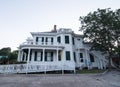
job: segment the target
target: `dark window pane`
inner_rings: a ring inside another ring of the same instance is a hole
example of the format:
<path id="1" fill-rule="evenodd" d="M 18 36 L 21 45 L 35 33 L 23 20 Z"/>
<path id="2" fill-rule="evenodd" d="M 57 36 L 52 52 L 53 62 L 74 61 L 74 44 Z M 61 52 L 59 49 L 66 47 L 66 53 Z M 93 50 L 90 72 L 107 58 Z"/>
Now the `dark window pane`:
<path id="1" fill-rule="evenodd" d="M 57 37 L 57 42 L 60 43 L 61 43 L 61 37 L 59 37 L 61 36 Z"/>
<path id="2" fill-rule="evenodd" d="M 38 37 L 36 37 L 36 42 L 38 42 Z"/>
<path id="3" fill-rule="evenodd" d="M 47 52 L 45 52 L 45 61 L 47 61 Z"/>
<path id="4" fill-rule="evenodd" d="M 93 62 L 94 62 L 94 56 L 92 54 L 88 54 L 90 55 L 90 61 Z"/>
<path id="5" fill-rule="evenodd" d="M 80 53 L 80 58 L 83 58 L 83 53 Z"/>
<path id="6" fill-rule="evenodd" d="M 44 42 L 44 37 L 42 37 L 42 42 Z"/>
<path id="7" fill-rule="evenodd" d="M 74 39 L 74 37 L 72 37 L 72 41 L 73 45 L 75 44 Z"/>
<path id="8" fill-rule="evenodd" d="M 37 52 L 35 52 L 35 56 L 34 61 L 37 61 Z"/>
<path id="9" fill-rule="evenodd" d="M 41 62 L 43 58 L 43 52 L 41 52 Z"/>
<path id="10" fill-rule="evenodd" d="M 66 60 L 70 60 L 70 51 L 66 51 Z"/>
<path id="11" fill-rule="evenodd" d="M 51 42 L 53 42 L 53 38 L 51 38 Z"/>
<path id="12" fill-rule="evenodd" d="M 46 36 L 46 42 L 48 42 L 48 38 Z"/>
<path id="13" fill-rule="evenodd" d="M 76 53 L 74 51 L 74 60 L 76 63 Z"/>
<path id="14" fill-rule="evenodd" d="M 51 52 L 51 61 L 53 61 L 53 52 Z"/>
<path id="15" fill-rule="evenodd" d="M 61 51 L 58 51 L 58 60 L 61 61 Z"/>
<path id="16" fill-rule="evenodd" d="M 65 43 L 68 44 L 69 44 L 69 36 L 65 36 Z"/>
<path id="17" fill-rule="evenodd" d="M 81 62 L 83 62 L 83 59 L 81 59 Z"/>

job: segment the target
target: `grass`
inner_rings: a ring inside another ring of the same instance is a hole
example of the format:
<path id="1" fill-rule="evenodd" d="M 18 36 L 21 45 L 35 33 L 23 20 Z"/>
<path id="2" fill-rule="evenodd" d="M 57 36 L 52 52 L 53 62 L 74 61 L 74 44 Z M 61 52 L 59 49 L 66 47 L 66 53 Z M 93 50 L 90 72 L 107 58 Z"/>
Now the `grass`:
<path id="1" fill-rule="evenodd" d="M 79 74 L 90 74 L 101 73 L 105 72 L 105 70 L 93 69 L 89 70 L 85 69 L 81 70 L 77 70 L 76 73 Z"/>

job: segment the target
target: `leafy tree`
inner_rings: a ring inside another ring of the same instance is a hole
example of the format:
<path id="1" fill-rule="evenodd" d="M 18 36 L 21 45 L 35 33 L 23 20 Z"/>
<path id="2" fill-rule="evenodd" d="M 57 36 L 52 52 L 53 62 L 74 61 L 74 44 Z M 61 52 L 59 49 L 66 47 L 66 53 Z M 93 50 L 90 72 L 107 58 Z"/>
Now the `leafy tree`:
<path id="1" fill-rule="evenodd" d="M 11 52 L 11 48 L 9 47 L 5 48 L 2 48 L 0 51 L 0 55 L 3 56 L 8 56 Z"/>
<path id="2" fill-rule="evenodd" d="M 2 58 L 0 58 L 0 62 L 1 64 L 12 63 L 17 62 L 17 59 L 18 51 L 16 50 L 12 52 L 11 53 L 11 48 L 9 47 L 5 48 L 2 48 L 0 51 L 0 56 L 2 56 Z"/>
<path id="3" fill-rule="evenodd" d="M 84 34 L 84 40 L 93 44 L 91 48 L 91 50 L 98 50 L 104 52 L 106 52 L 109 56 L 109 70 L 111 67 L 111 58 L 115 51 L 116 51 L 116 47 L 118 49 L 120 34 L 120 9 L 118 9 L 114 11 L 109 8 L 105 9 L 98 9 L 98 10 L 93 12 L 92 14 L 91 12 L 86 16 L 82 16 L 80 17 L 81 25 L 82 25 L 80 30 L 83 30 Z"/>
<path id="4" fill-rule="evenodd" d="M 11 52 L 9 56 L 9 62 L 12 63 L 17 62 L 18 51 L 16 49 L 15 51 Z"/>

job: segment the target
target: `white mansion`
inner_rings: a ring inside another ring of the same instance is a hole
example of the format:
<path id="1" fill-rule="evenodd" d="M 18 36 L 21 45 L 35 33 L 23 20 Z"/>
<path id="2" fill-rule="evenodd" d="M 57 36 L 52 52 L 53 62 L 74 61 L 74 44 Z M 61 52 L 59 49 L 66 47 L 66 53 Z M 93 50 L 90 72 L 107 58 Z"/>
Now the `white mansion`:
<path id="1" fill-rule="evenodd" d="M 26 64 L 16 64 L 16 65 L 17 68 L 15 68 L 15 65 L 13 69 L 15 69 L 16 69 L 15 74 L 16 73 L 35 72 L 42 72 L 60 70 L 62 71 L 67 70 L 71 70 L 75 72 L 75 70 L 76 68 L 81 69 L 85 68 L 92 69 L 92 68 L 105 69 L 108 61 L 105 59 L 105 55 L 101 54 L 101 52 L 97 51 L 89 51 L 91 44 L 85 43 L 83 41 L 83 35 L 79 35 L 74 33 L 71 29 L 61 28 L 58 30 L 56 29 L 56 25 L 54 25 L 54 29 L 52 31 L 48 32 L 31 32 L 32 38 L 33 39 L 29 38 L 24 43 L 19 46 L 18 61 L 21 62 L 26 62 Z M 8 68 L 10 69 L 11 70 L 10 67 Z M 13 71 L 9 71 L 10 72 L 12 72 Z M 12 64 L 11 66 L 12 67 Z"/>

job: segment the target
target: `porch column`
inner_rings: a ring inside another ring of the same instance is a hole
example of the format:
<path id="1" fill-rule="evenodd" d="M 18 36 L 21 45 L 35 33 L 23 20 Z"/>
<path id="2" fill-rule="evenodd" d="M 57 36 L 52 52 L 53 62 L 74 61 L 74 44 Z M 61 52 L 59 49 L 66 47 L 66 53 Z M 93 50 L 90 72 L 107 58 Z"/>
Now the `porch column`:
<path id="1" fill-rule="evenodd" d="M 57 62 L 58 60 L 58 47 L 57 49 Z"/>
<path id="2" fill-rule="evenodd" d="M 85 63 L 88 68 L 89 71 L 90 67 L 89 64 L 88 61 L 89 63 L 88 59 L 89 61 L 87 49 L 85 49 L 86 58 L 85 59 Z"/>
<path id="3" fill-rule="evenodd" d="M 23 59 L 23 51 L 21 49 L 22 52 L 20 58 L 21 56 L 21 61 L 25 61 Z"/>
<path id="4" fill-rule="evenodd" d="M 26 75 L 28 71 L 28 66 L 30 58 L 30 51 L 31 49 L 29 47 L 28 52 L 27 60 L 26 71 Z"/>
<path id="5" fill-rule="evenodd" d="M 28 51 L 27 62 L 27 64 L 30 60 L 30 51 L 31 49 L 29 47 Z"/>
<path id="6" fill-rule="evenodd" d="M 42 61 L 43 62 L 46 60 L 44 59 L 45 57 L 45 49 L 43 49 Z"/>
<path id="7" fill-rule="evenodd" d="M 34 59 L 35 53 L 36 52 L 32 51 L 32 56 L 31 60 L 33 63 Z"/>

